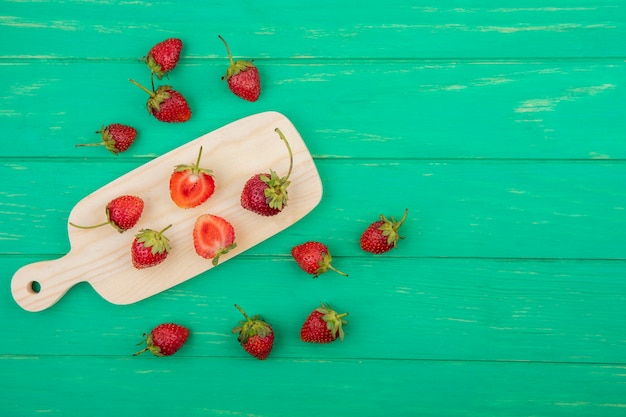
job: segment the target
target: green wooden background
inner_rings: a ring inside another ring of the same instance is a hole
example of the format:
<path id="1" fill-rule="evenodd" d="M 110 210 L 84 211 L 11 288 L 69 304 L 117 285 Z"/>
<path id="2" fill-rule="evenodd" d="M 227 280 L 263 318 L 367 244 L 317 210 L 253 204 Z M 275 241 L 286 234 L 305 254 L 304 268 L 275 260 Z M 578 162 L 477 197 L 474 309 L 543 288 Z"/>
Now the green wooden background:
<path id="1" fill-rule="evenodd" d="M 626 416 L 626 111 L 626 3 L 622 0 L 469 0 L 301 2 L 278 0 L 265 2 L 64 0 L 1 0 L 0 7 L 0 124 L 3 133 L 0 155 L 0 332 L 0 413 L 4 416 L 108 416 L 112 415 L 281 417 L 286 416 Z M 319 206 L 301 222 L 215 269 L 137 304 L 117 307 L 101 299 L 87 284 L 78 284 L 54 307 L 39 313 L 24 312 L 11 298 L 10 283 L 13 273 L 24 264 L 62 257 L 69 249 L 66 220 L 72 207 L 83 197 L 121 175 L 190 140 L 244 116 L 267 110 L 283 112 L 297 127 L 313 155 L 323 181 L 324 196 Z M 189 98 L 194 117 L 183 125 L 162 125 L 145 112 L 146 95 L 127 81 L 150 82 L 142 58 L 153 44 L 173 35 L 185 41 L 181 62 L 167 80 Z M 321 300 L 350 313 L 345 342 L 319 346 L 300 343 L 297 332 L 305 317 Z M 255 361 L 240 348 L 230 330 L 240 318 L 234 302 L 272 322 L 278 336 L 269 360 Z M 226 38 L 237 58 L 255 58 L 264 87 L 259 101 L 251 104 L 232 95 L 220 79 L 228 63 L 218 33 Z M 381 213 L 400 216 L 406 206 L 410 212 L 398 250 L 374 257 L 360 251 L 357 240 L 364 227 Z M 173 357 L 132 356 L 143 333 L 162 321 L 177 321 L 193 331 L 187 345 Z M 313 239 L 325 241 L 348 278 L 327 274 L 314 281 L 299 270 L 289 255 L 292 245 Z M 97 140 L 94 130 L 113 121 L 138 127 L 141 136 L 129 151 L 116 157 L 99 148 L 74 148 L 74 144 Z"/>

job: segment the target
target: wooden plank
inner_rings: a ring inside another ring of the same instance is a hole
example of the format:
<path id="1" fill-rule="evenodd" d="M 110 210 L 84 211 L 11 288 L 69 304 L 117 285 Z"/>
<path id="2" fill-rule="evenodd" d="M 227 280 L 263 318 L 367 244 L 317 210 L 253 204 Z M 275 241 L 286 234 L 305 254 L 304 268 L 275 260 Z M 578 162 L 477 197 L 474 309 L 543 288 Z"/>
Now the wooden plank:
<path id="1" fill-rule="evenodd" d="M 112 160 L 160 155 L 196 137 L 242 117 L 267 110 L 277 110 L 288 116 L 298 128 L 314 156 L 344 158 L 411 158 L 614 159 L 626 159 L 623 136 L 626 126 L 622 103 L 626 101 L 626 89 L 621 88 L 626 77 L 626 64 L 621 59 L 609 61 L 454 62 L 378 61 L 359 62 L 359 71 L 349 62 L 308 61 L 301 64 L 290 61 L 264 61 L 259 63 L 264 91 L 257 103 L 248 103 L 233 95 L 220 79 L 226 64 L 203 60 L 192 64 L 182 64 L 163 83 L 172 84 L 187 96 L 193 111 L 192 119 L 183 125 L 168 125 L 154 120 L 145 109 L 147 95 L 127 81 L 131 77 L 149 85 L 147 69 L 143 63 L 107 62 L 17 62 L 0 64 L 0 72 L 7 81 L 0 86 L 0 119 L 6 131 L 15 132 L 15 139 L 4 141 L 2 157 L 100 157 Z M 128 151 L 115 158 L 102 148 L 75 148 L 74 144 L 98 142 L 100 138 L 95 133 L 102 125 L 115 122 L 133 125 L 139 130 L 138 139 Z"/>
<path id="2" fill-rule="evenodd" d="M 288 358 L 310 360 L 365 358 L 405 361 L 409 360 L 520 361 L 584 363 L 622 363 L 626 349 L 623 330 L 626 284 L 623 279 L 626 269 L 625 261 L 523 261 L 476 259 L 415 259 L 383 256 L 360 258 L 342 256 L 341 247 L 335 247 L 334 265 L 350 274 L 347 278 L 331 273 L 313 279 L 300 270 L 292 259 L 286 256 L 241 256 L 178 286 L 136 304 L 118 307 L 103 300 L 86 284 L 77 285 L 53 307 L 40 313 L 28 313 L 18 308 L 7 291 L 1 294 L 5 335 L 0 355 L 125 355 L 133 353 L 142 333 L 150 330 L 158 320 L 175 321 L 188 326 L 193 333 L 189 345 L 176 355 L 186 357 L 247 357 L 230 331 L 242 317 L 233 304 L 239 304 L 252 314 L 261 314 L 275 327 L 277 342 L 271 356 L 272 361 Z M 299 341 L 299 329 L 309 311 L 322 301 L 327 302 L 338 310 L 349 313 L 344 342 L 321 347 Z M 24 262 L 32 262 L 34 257 L 4 257 L 0 265 L 0 276 L 7 277 Z M 31 323 L 37 331 L 23 331 L 24 323 Z"/>
<path id="3" fill-rule="evenodd" d="M 160 416 L 181 414 L 211 416 L 238 415 L 275 417 L 284 416 L 379 416 L 391 410 L 395 416 L 412 416 L 436 412 L 438 416 L 596 416 L 602 417 L 621 416 L 625 407 L 624 366 L 596 364 L 587 365 L 538 363 L 484 362 L 378 361 L 368 359 L 334 360 L 254 362 L 250 359 L 199 357 L 189 358 L 170 358 L 99 356 L 75 357 L 67 356 L 1 357 L 0 366 L 12 382 L 5 387 L 0 406 L 7 415 L 72 415 L 109 416 L 113 414 L 139 415 L 149 408 L 151 415 Z M 269 400 L 279 393 L 288 393 L 288 398 L 275 401 Z"/>
<path id="4" fill-rule="evenodd" d="M 363 256 L 357 244 L 361 231 L 382 212 L 388 215 L 401 216 L 405 207 L 410 209 L 409 219 L 403 229 L 406 238 L 397 256 L 425 257 L 566 258 L 625 259 L 621 245 L 626 229 L 624 206 L 626 175 L 623 162 L 593 161 L 584 162 L 486 161 L 343 161 L 321 159 L 316 161 L 324 188 L 322 202 L 311 214 L 267 243 L 251 248 L 250 253 L 267 255 L 286 254 L 295 240 L 322 239 L 341 249 L 343 255 Z M 137 161 L 120 160 L 115 163 L 97 161 L 71 162 L 30 159 L 0 164 L 0 177 L 6 180 L 0 204 L 5 214 L 1 221 L 0 253 L 61 255 L 67 253 L 67 221 L 70 209 L 83 197 L 134 168 Z"/>
<path id="5" fill-rule="evenodd" d="M 68 0 L 62 8 L 54 1 L 20 2 L 4 0 L 1 7 L 0 38 L 19 39 L 19 42 L 4 42 L 0 58 L 103 59 L 140 59 L 153 44 L 172 35 L 186 40 L 185 59 L 225 58 L 225 49 L 216 36 L 220 33 L 228 39 L 235 54 L 255 58 L 330 58 L 334 59 L 423 57 L 438 58 L 602 57 L 621 57 L 625 55 L 626 18 L 625 5 L 621 0 L 588 1 L 584 0 L 557 1 L 550 4 L 509 1 L 504 5 L 498 1 L 430 1 L 413 4 L 398 0 L 381 3 L 370 0 L 359 3 L 357 8 L 350 2 L 339 3 L 326 0 L 305 4 L 281 0 L 255 7 L 246 3 L 226 5 L 215 1 L 182 3 L 159 0 L 147 2 L 104 2 L 90 3 Z"/>

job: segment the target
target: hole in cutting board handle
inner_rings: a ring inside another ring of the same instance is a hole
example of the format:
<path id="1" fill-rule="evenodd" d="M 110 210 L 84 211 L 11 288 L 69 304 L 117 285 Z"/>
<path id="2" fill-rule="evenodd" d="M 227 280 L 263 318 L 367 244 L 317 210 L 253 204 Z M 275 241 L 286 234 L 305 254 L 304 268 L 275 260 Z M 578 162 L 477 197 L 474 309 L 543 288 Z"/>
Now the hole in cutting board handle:
<path id="1" fill-rule="evenodd" d="M 41 261 L 26 265 L 20 268 L 13 276 L 11 283 L 11 291 L 14 299 L 21 308 L 32 312 L 41 311 L 53 305 L 73 286 L 78 283 L 83 281 L 84 275 L 77 272 L 71 268 L 66 267 L 68 254 L 64 257 L 58 259 L 46 261 Z"/>
<path id="2" fill-rule="evenodd" d="M 41 289 L 41 284 L 37 281 L 32 281 L 27 285 L 27 289 L 30 294 L 36 294 L 40 293 Z"/>

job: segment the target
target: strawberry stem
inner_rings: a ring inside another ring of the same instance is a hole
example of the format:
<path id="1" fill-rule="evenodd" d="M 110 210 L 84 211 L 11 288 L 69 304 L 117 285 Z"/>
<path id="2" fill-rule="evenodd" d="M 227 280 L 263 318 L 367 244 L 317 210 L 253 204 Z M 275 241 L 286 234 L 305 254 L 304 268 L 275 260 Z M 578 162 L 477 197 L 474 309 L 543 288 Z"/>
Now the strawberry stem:
<path id="1" fill-rule="evenodd" d="M 337 269 L 331 265 L 329 263 L 328 268 L 339 274 L 343 276 L 347 276 L 349 275 Z"/>
<path id="2" fill-rule="evenodd" d="M 219 262 L 219 257 L 224 254 L 229 252 L 230 250 L 235 248 L 237 245 L 236 243 L 232 243 L 232 244 L 228 246 L 217 251 L 215 255 L 212 260 L 212 264 L 213 266 L 217 266 Z"/>
<path id="3" fill-rule="evenodd" d="M 152 97 L 155 95 L 155 92 L 148 89 L 134 80 L 133 79 L 129 79 L 129 81 L 138 87 L 143 90 L 147 93 Z"/>
<path id="4" fill-rule="evenodd" d="M 200 169 L 200 161 L 202 153 L 203 148 L 201 146 L 199 151 L 196 163 L 193 170 L 193 173 L 197 175 L 199 173 Z"/>
<path id="5" fill-rule="evenodd" d="M 141 350 L 137 352 L 133 353 L 133 356 L 137 356 L 149 350 L 149 349 L 150 348 L 146 347 Z"/>
<path id="6" fill-rule="evenodd" d="M 94 143 L 82 144 L 75 144 L 75 147 L 81 147 L 98 146 L 102 146 L 105 144 L 102 142 L 98 143 Z"/>
<path id="7" fill-rule="evenodd" d="M 401 220 L 397 222 L 395 222 L 395 220 L 392 215 L 392 222 L 394 223 L 395 227 L 394 227 L 396 230 L 399 229 L 406 219 L 408 214 L 408 208 L 406 208 L 403 216 Z"/>
<path id="8" fill-rule="evenodd" d="M 77 228 L 84 229 L 92 229 L 100 227 L 111 223 L 108 221 L 100 224 L 89 226 L 85 226 L 77 225 L 71 222 L 69 222 L 70 225 Z"/>
<path id="9" fill-rule="evenodd" d="M 284 135 L 279 128 L 275 128 L 275 132 L 277 132 L 282 141 L 286 144 L 290 159 L 290 164 L 288 172 L 284 179 L 284 181 L 288 179 L 292 171 L 293 165 L 293 154 L 290 146 L 289 143 Z"/>
<path id="10" fill-rule="evenodd" d="M 226 48 L 227 53 L 230 61 L 230 64 L 233 65 L 234 63 L 229 47 L 227 43 L 224 38 L 220 35 L 218 35 L 219 39 L 221 39 L 224 44 Z"/>
<path id="11" fill-rule="evenodd" d="M 247 314 L 239 305 L 235 304 L 234 306 L 242 313 L 248 322 L 250 322 L 252 321 Z"/>
<path id="12" fill-rule="evenodd" d="M 172 227 L 172 224 L 170 224 L 159 232 L 158 233 L 159 238 L 165 231 L 171 227 Z"/>

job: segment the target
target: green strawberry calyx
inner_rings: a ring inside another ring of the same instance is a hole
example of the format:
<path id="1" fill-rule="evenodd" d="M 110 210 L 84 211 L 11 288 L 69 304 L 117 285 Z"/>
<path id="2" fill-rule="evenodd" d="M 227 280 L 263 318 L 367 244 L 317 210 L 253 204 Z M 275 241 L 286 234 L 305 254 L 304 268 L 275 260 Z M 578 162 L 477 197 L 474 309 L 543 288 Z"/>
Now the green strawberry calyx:
<path id="1" fill-rule="evenodd" d="M 380 220 L 382 223 L 378 228 L 382 233 L 383 236 L 387 238 L 387 245 L 395 247 L 400 239 L 404 239 L 404 237 L 399 235 L 398 231 L 406 219 L 408 214 L 408 209 L 405 209 L 402 219 L 397 222 L 392 215 L 391 219 L 386 218 L 382 213 L 380 216 Z"/>
<path id="2" fill-rule="evenodd" d="M 160 63 L 157 62 L 152 54 L 150 54 L 146 57 L 145 61 L 151 72 L 154 75 L 160 80 L 170 71 L 164 71 L 163 68 Z"/>
<path id="3" fill-rule="evenodd" d="M 319 267 L 315 272 L 314 277 L 316 277 L 330 270 L 331 270 L 343 276 L 347 276 L 349 275 L 335 268 L 332 264 L 332 257 L 329 251 L 327 251 L 322 255 L 322 259 L 319 262 Z"/>
<path id="4" fill-rule="evenodd" d="M 201 168 L 200 165 L 200 161 L 203 149 L 201 146 L 195 164 L 180 164 L 175 166 L 174 171 L 177 172 L 191 171 L 192 175 L 207 174 L 213 176 L 213 171 L 209 169 Z"/>
<path id="5" fill-rule="evenodd" d="M 172 226 L 171 224 L 158 232 L 154 230 L 150 229 L 144 229 L 140 230 L 136 236 L 137 242 L 143 244 L 147 248 L 151 248 L 152 255 L 156 255 L 161 254 L 165 252 L 169 253 L 170 249 L 171 249 L 169 240 L 163 233 Z"/>
<path id="6" fill-rule="evenodd" d="M 212 259 L 212 263 L 213 267 L 218 265 L 220 256 L 225 254 L 229 252 L 231 250 L 237 247 L 237 243 L 233 242 L 233 243 L 229 245 L 218 250 Z"/>
<path id="7" fill-rule="evenodd" d="M 220 35 L 218 35 L 219 39 L 224 43 L 229 58 L 230 64 L 226 72 L 226 75 L 222 77 L 223 80 L 227 80 L 236 75 L 251 68 L 255 68 L 255 65 L 250 61 L 242 60 L 234 61 L 231 52 L 227 43 L 224 38 Z"/>
<path id="8" fill-rule="evenodd" d="M 257 336 L 261 338 L 264 338 L 270 335 L 273 331 L 270 325 L 263 320 L 258 314 L 250 318 L 244 310 L 239 305 L 235 304 L 235 307 L 245 316 L 245 320 L 240 321 L 240 325 L 232 329 L 232 333 L 238 333 L 238 341 L 242 344 L 247 343 L 248 339 L 253 336 Z"/>
<path id="9" fill-rule="evenodd" d="M 96 132 L 101 134 L 103 143 L 106 149 L 116 155 L 120 152 L 116 145 L 118 144 L 111 133 L 108 128 L 102 126 L 101 130 Z"/>
<path id="10" fill-rule="evenodd" d="M 105 146 L 106 149 L 117 156 L 120 151 L 117 147 L 117 143 L 115 139 L 108 129 L 108 127 L 102 126 L 101 130 L 96 131 L 97 134 L 101 134 L 102 141 L 98 143 L 88 143 L 76 144 L 75 147 Z"/>
<path id="11" fill-rule="evenodd" d="M 264 196 L 269 207 L 273 209 L 282 210 L 284 206 L 286 206 L 288 198 L 288 193 L 287 189 L 291 182 L 289 180 L 293 167 L 293 154 L 289 143 L 284 135 L 279 128 L 274 129 L 278 134 L 280 138 L 285 144 L 289 153 L 290 163 L 287 175 L 283 177 L 279 177 L 275 171 L 270 169 L 270 176 L 265 175 L 261 175 L 260 178 L 267 186 L 264 191 Z"/>
<path id="12" fill-rule="evenodd" d="M 155 345 L 152 334 L 144 334 L 144 340 L 137 345 L 145 344 L 145 347 L 139 351 L 133 354 L 133 356 L 137 356 L 147 351 L 149 351 L 156 356 L 165 356 L 161 351 L 160 346 Z"/>
<path id="13" fill-rule="evenodd" d="M 326 323 L 327 328 L 332 334 L 334 338 L 339 337 L 340 341 L 343 341 L 344 337 L 343 325 L 347 324 L 347 320 L 343 318 L 349 314 L 347 313 L 343 313 L 339 314 L 335 311 L 327 304 L 321 303 L 321 306 L 316 309 L 316 311 L 322 314 L 322 318 Z"/>
<path id="14" fill-rule="evenodd" d="M 163 102 L 167 100 L 171 97 L 170 92 L 174 90 L 171 86 L 167 85 L 163 85 L 152 91 L 135 81 L 136 80 L 129 79 L 129 81 L 150 95 L 150 97 L 147 102 L 147 108 L 149 113 L 152 114 L 160 112 L 160 108 Z"/>
<path id="15" fill-rule="evenodd" d="M 314 251 L 314 255 L 321 257 L 317 264 L 317 268 L 313 274 L 313 278 L 316 278 L 322 274 L 330 270 L 335 272 L 346 277 L 349 275 L 339 270 L 332 265 L 333 258 L 328 249 L 325 245 L 318 244 L 318 246 L 308 250 Z"/>

